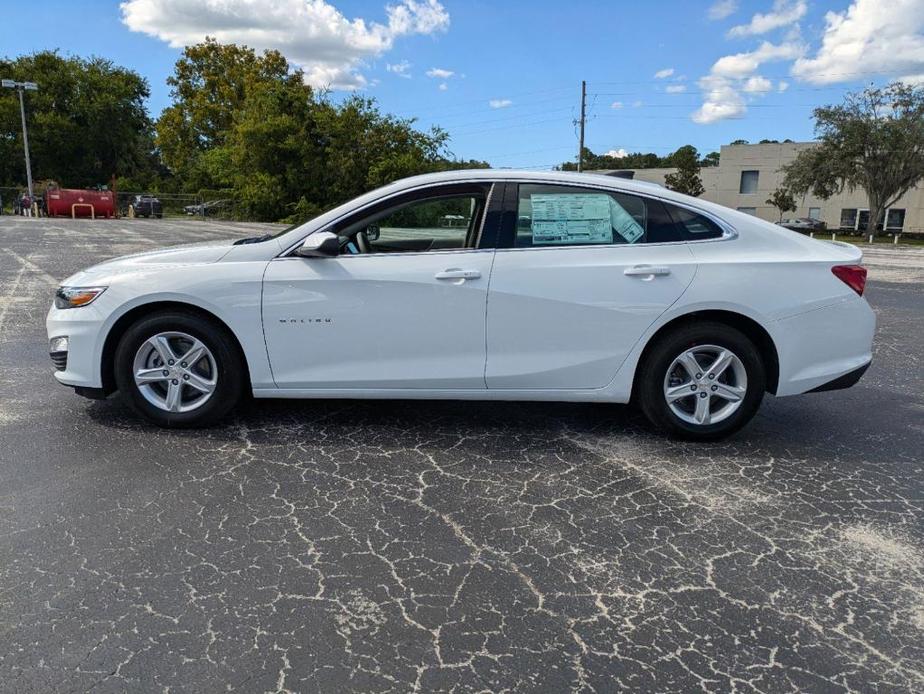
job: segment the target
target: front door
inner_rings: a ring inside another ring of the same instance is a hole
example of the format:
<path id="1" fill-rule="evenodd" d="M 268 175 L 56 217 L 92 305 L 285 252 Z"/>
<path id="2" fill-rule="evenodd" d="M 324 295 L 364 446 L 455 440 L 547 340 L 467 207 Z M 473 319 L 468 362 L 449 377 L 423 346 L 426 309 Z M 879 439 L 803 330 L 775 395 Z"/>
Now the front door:
<path id="1" fill-rule="evenodd" d="M 282 257 L 270 262 L 264 279 L 263 316 L 267 348 L 275 381 L 280 388 L 323 389 L 484 389 L 486 299 L 494 248 L 479 248 L 488 187 L 471 185 L 411 195 L 351 218 L 330 229 L 341 237 L 341 254 L 335 257 Z"/>
<path id="2" fill-rule="evenodd" d="M 722 229 L 705 217 L 692 214 L 657 199 L 601 189 L 525 183 L 508 187 L 506 225 L 495 259 L 487 311 L 488 354 L 485 378 L 489 389 L 590 389 L 606 387 L 645 330 L 684 293 L 695 275 L 696 263 L 686 241 L 722 236 Z"/>

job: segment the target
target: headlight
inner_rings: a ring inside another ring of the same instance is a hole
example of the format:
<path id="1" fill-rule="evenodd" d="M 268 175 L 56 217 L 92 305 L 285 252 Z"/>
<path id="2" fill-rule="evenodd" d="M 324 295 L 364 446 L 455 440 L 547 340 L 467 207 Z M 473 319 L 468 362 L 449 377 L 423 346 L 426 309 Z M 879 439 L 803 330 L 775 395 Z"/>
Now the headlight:
<path id="1" fill-rule="evenodd" d="M 106 287 L 60 287 L 56 292 L 54 302 L 55 306 L 60 309 L 64 309 L 85 306 L 91 303 L 101 294 L 105 291 Z"/>

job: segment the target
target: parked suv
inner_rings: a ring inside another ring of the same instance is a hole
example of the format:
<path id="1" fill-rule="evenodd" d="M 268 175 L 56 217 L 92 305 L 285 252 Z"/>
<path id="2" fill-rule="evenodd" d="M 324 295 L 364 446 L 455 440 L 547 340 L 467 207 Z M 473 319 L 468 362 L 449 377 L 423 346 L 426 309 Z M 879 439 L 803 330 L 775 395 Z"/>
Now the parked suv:
<path id="1" fill-rule="evenodd" d="M 162 209 L 162 205 L 158 198 L 151 195 L 135 195 L 129 205 L 134 209 L 134 215 L 137 217 L 143 217 L 147 218 L 151 217 L 162 218 L 163 214 Z"/>

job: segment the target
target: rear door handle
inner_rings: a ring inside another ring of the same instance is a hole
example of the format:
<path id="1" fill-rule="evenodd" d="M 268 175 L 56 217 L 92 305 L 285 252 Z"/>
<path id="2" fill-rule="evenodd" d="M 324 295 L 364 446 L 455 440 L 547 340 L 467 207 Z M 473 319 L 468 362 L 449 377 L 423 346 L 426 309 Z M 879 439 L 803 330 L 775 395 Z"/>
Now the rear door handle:
<path id="1" fill-rule="evenodd" d="M 670 268 L 666 266 L 638 265 L 625 269 L 624 274 L 628 276 L 640 276 L 644 277 L 655 276 L 666 276 L 670 274 Z"/>
<path id="2" fill-rule="evenodd" d="M 447 279 L 477 279 L 481 277 L 480 271 L 476 270 L 467 270 L 454 268 L 450 268 L 435 274 L 435 278 L 440 280 Z"/>

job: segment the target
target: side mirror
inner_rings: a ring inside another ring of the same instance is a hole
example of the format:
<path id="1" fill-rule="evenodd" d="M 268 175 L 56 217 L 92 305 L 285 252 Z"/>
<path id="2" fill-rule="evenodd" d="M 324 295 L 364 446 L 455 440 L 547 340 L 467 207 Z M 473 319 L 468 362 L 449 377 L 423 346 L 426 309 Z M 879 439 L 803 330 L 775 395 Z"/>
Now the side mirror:
<path id="1" fill-rule="evenodd" d="M 340 249 L 340 241 L 338 236 L 330 232 L 317 232 L 308 236 L 303 243 L 296 251 L 296 255 L 303 257 L 331 257 L 339 255 Z"/>

